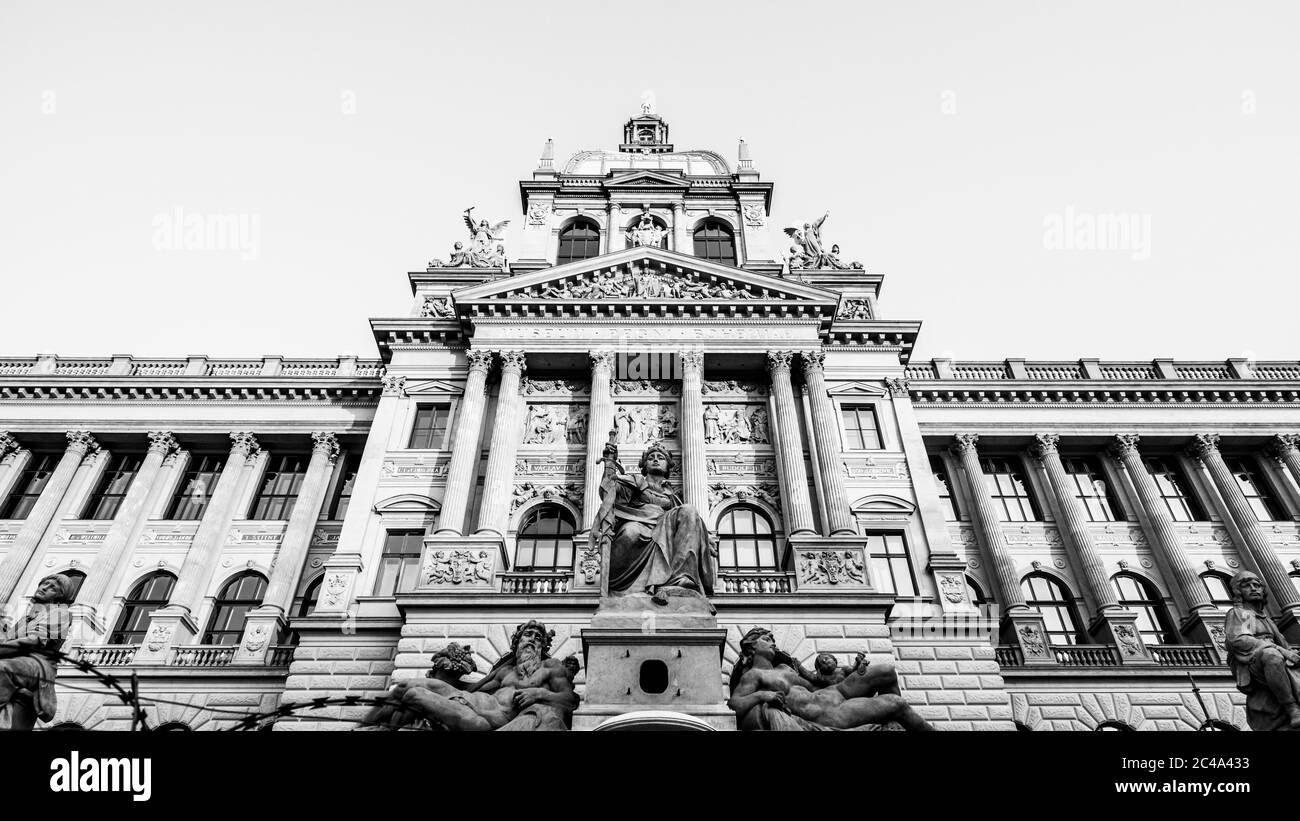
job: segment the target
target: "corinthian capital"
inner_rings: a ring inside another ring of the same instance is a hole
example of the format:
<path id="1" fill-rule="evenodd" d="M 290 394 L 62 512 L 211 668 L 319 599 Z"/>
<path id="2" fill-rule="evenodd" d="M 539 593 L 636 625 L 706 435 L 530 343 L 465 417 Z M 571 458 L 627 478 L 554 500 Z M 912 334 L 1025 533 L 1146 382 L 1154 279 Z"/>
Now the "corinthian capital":
<path id="1" fill-rule="evenodd" d="M 789 351 L 768 351 L 767 356 L 768 369 L 773 374 L 783 373 L 788 374 L 790 369 L 793 356 L 793 352 Z"/>
<path id="2" fill-rule="evenodd" d="M 19 443 L 8 431 L 0 431 L 0 459 L 2 459 L 12 452 L 17 450 L 21 447 Z"/>
<path id="3" fill-rule="evenodd" d="M 67 450 L 84 455 L 98 450 L 99 446 L 89 431 L 83 430 L 75 430 L 66 432 L 66 436 L 68 443 Z"/>
<path id="4" fill-rule="evenodd" d="M 825 352 L 821 350 L 801 351 L 802 370 L 806 377 L 815 373 L 824 373 Z"/>
<path id="5" fill-rule="evenodd" d="M 466 351 L 466 356 L 470 371 L 477 371 L 486 372 L 490 369 L 492 362 L 492 352 L 487 350 L 477 349 L 471 349 Z"/>
<path id="6" fill-rule="evenodd" d="M 1278 459 L 1284 459 L 1291 455 L 1295 455 L 1300 448 L 1300 434 L 1280 434 L 1273 437 L 1268 448 L 1269 453 Z M 3 452 L 3 446 L 0 444 L 0 452 Z"/>
<path id="7" fill-rule="evenodd" d="M 171 453 L 179 448 L 178 442 L 170 432 L 162 431 L 149 431 L 148 436 L 150 442 L 148 450 L 151 452 L 156 452 L 160 454 L 165 458 Z"/>
<path id="8" fill-rule="evenodd" d="M 884 382 L 891 395 L 897 397 L 904 397 L 909 395 L 909 381 L 905 378 L 886 378 Z"/>
<path id="9" fill-rule="evenodd" d="M 1034 436 L 1034 441 L 1029 449 L 1038 459 L 1042 460 L 1046 458 L 1050 455 L 1058 453 L 1059 435 L 1053 434 L 1039 434 Z"/>
<path id="10" fill-rule="evenodd" d="M 501 358 L 503 371 L 512 370 L 522 374 L 526 366 L 526 356 L 524 351 L 501 351 L 499 354 Z"/>
<path id="11" fill-rule="evenodd" d="M 1111 454 L 1121 460 L 1128 456 L 1137 455 L 1137 443 L 1141 440 L 1137 434 L 1119 434 L 1115 436 L 1109 448 Z"/>
<path id="12" fill-rule="evenodd" d="M 603 370 L 612 372 L 614 365 L 616 353 L 610 350 L 596 350 L 589 352 L 589 357 L 593 372 L 599 370 Z"/>
<path id="13" fill-rule="evenodd" d="M 962 455 L 966 453 L 978 454 L 976 448 L 979 437 L 977 434 L 955 434 L 953 443 L 950 446 L 950 451 L 957 455 Z"/>
<path id="14" fill-rule="evenodd" d="M 339 454 L 339 445 L 334 433 L 322 431 L 312 432 L 313 446 L 313 454 L 322 454 L 326 456 L 327 460 L 331 463 L 335 462 Z"/>
<path id="15" fill-rule="evenodd" d="M 1197 434 L 1187 446 L 1187 453 L 1192 456 L 1199 459 L 1203 459 L 1211 454 L 1218 452 L 1218 443 L 1220 438 L 1218 434 Z"/>
<path id="16" fill-rule="evenodd" d="M 252 432 L 242 431 L 229 433 L 232 442 L 231 451 L 232 456 L 242 456 L 247 458 L 253 456 L 260 448 Z"/>
<path id="17" fill-rule="evenodd" d="M 402 375 L 396 375 L 385 373 L 382 378 L 382 395 L 387 396 L 396 396 L 401 397 L 405 395 L 405 385 L 406 377 Z"/>
<path id="18" fill-rule="evenodd" d="M 692 372 L 698 375 L 703 373 L 704 355 L 703 351 L 695 350 L 688 350 L 679 352 L 680 357 L 684 371 Z"/>

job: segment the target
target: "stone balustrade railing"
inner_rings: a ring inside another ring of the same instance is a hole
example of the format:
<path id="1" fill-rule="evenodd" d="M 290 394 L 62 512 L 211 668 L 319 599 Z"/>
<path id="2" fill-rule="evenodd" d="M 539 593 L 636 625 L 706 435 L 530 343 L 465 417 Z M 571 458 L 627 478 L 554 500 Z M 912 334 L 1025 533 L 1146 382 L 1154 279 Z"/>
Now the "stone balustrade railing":
<path id="1" fill-rule="evenodd" d="M 795 592 L 794 573 L 758 572 L 743 572 L 719 571 L 716 593 L 750 595 L 780 595 Z"/>
<path id="2" fill-rule="evenodd" d="M 1015 359 L 987 362 L 960 362 L 949 359 L 936 358 L 927 363 L 911 364 L 905 370 L 905 376 L 912 381 L 1187 381 L 1207 382 L 1251 380 L 1280 381 L 1300 381 L 1300 361 L 1259 362 L 1243 359 L 1186 362 L 1163 359 L 1141 362 L 1105 362 L 1094 359 L 1082 359 L 1073 361 L 1037 362 Z"/>
<path id="3" fill-rule="evenodd" d="M 193 645 L 187 646 L 175 647 L 169 660 L 169 666 L 200 667 L 222 667 L 230 665 L 237 648 L 233 645 Z"/>
<path id="4" fill-rule="evenodd" d="M 573 577 L 573 573 L 543 573 L 522 572 L 518 573 L 501 573 L 501 592 L 511 594 L 545 595 L 552 594 L 560 594 L 569 592 Z"/>
<path id="5" fill-rule="evenodd" d="M 101 645 L 99 646 L 80 646 L 73 648 L 71 654 L 97 667 L 120 666 L 130 665 L 138 649 L 138 645 Z"/>
<path id="6" fill-rule="evenodd" d="M 14 377 L 18 376 L 175 378 L 188 377 L 220 378 L 288 377 L 305 378 L 350 378 L 363 379 L 378 378 L 384 370 L 380 361 L 347 356 L 325 359 L 288 359 L 277 356 L 268 356 L 257 359 L 221 359 L 198 356 L 171 359 L 141 358 L 125 355 L 101 358 L 69 358 L 52 355 L 41 355 L 31 358 L 0 358 L 0 377 Z"/>

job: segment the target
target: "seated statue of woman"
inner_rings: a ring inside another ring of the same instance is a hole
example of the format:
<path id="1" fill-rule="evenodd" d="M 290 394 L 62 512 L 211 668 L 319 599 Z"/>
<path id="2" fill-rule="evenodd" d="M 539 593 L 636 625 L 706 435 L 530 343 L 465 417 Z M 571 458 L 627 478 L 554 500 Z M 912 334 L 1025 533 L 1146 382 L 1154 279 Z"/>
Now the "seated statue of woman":
<path id="1" fill-rule="evenodd" d="M 787 654 L 777 649 L 772 632 L 756 626 L 741 639 L 741 658 L 732 670 L 729 705 L 737 715 L 738 729 L 775 731 L 878 729 L 880 725 L 895 721 L 908 731 L 928 731 L 934 728 L 916 713 L 901 696 L 896 673 L 892 665 L 880 662 L 867 664 L 861 657 L 851 672 L 831 684 L 810 681 L 799 671 L 803 668 Z"/>
<path id="2" fill-rule="evenodd" d="M 640 457 L 640 476 L 629 475 L 617 461 L 618 448 L 611 442 L 604 449 L 604 475 L 601 485 L 602 504 L 592 529 L 593 545 L 608 551 L 609 592 L 645 591 L 657 605 L 667 605 L 669 596 L 692 594 L 708 598 L 713 592 L 716 563 L 706 524 L 693 506 L 685 503 L 665 485 L 670 473 L 669 452 L 659 443 L 651 444 Z"/>

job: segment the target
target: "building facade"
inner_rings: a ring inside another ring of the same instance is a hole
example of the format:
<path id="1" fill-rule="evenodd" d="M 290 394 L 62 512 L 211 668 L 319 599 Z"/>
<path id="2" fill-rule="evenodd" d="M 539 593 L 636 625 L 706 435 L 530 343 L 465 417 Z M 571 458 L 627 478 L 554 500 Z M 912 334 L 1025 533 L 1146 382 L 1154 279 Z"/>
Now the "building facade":
<path id="1" fill-rule="evenodd" d="M 42 576 L 59 571 L 80 579 L 69 648 L 105 671 L 137 674 L 155 728 L 218 729 L 287 701 L 383 693 L 393 681 L 425 674 L 432 652 L 453 641 L 472 646 L 482 671 L 504 653 L 515 625 L 536 617 L 557 631 L 553 655 L 576 653 L 599 598 L 601 562 L 586 540 L 597 509 L 601 451 L 612 441 L 630 472 L 647 444 L 661 441 L 673 455 L 673 484 L 704 516 L 716 540 L 719 568 L 713 602 L 728 633 L 723 672 L 737 659 L 739 637 L 754 624 L 772 626 L 779 645 L 807 663 L 819 652 L 894 660 L 906 698 L 942 730 L 1245 729 L 1244 710 L 1222 655 L 1227 578 L 1242 567 L 1260 573 L 1283 631 L 1300 639 L 1300 362 L 911 361 L 921 322 L 885 318 L 879 304 L 883 276 L 843 262 L 822 236 L 824 217 L 783 233 L 768 221 L 773 193 L 742 144 L 735 167 L 714 151 L 676 150 L 663 119 L 647 111 L 628 121 L 617 149 L 578 152 L 557 169 L 549 142 L 531 178 L 520 182 L 523 234 L 508 263 L 497 225 L 467 217 L 470 239 L 410 278 L 414 299 L 407 316 L 371 319 L 379 359 L 0 358 L 0 597 L 20 612 Z M 131 710 L 87 675 L 65 665 L 55 725 L 126 730 Z M 366 708 L 334 704 L 276 723 L 278 730 L 344 728 Z"/>

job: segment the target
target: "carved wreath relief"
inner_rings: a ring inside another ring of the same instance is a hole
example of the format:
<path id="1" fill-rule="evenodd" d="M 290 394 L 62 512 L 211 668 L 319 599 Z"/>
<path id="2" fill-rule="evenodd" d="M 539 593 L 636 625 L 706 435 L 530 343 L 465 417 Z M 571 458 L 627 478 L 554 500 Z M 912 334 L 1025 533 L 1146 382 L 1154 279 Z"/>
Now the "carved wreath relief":
<path id="1" fill-rule="evenodd" d="M 960 576 L 941 576 L 939 580 L 940 586 L 945 599 L 951 603 L 961 603 L 965 598 L 965 585 L 964 581 Z"/>

